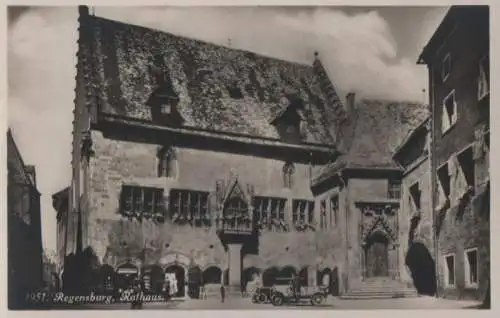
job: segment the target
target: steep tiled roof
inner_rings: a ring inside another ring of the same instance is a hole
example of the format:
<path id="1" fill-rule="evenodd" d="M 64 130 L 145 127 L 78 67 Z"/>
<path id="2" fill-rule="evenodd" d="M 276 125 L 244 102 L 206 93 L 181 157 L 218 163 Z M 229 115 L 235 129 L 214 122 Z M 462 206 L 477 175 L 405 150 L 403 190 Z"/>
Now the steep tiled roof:
<path id="1" fill-rule="evenodd" d="M 336 161 L 325 166 L 316 173 L 313 184 L 318 184 L 342 169 L 351 168 L 392 169 L 399 169 L 398 165 L 393 161 L 392 154 L 408 133 L 420 124 L 429 115 L 426 105 L 416 103 L 375 100 L 365 100 L 358 102 L 350 114 L 346 123 L 341 129 L 339 149 L 342 154 Z"/>
<path id="2" fill-rule="evenodd" d="M 276 59 L 245 51 L 233 49 L 146 28 L 90 16 L 85 28 L 91 35 L 86 37 L 95 51 L 93 83 L 102 112 L 145 120 L 151 120 L 151 108 L 145 105 L 156 87 L 156 78 L 152 70 L 160 55 L 164 62 L 163 70 L 179 100 L 177 108 L 184 121 L 182 126 L 268 138 L 279 139 L 278 132 L 271 122 L 287 106 L 283 99 L 300 98 L 305 108 L 302 113 L 305 120 L 305 142 L 330 145 L 335 145 L 335 128 L 338 117 L 332 109 L 341 104 L 337 95 L 325 92 L 323 79 L 318 75 L 317 66 L 300 64 Z M 242 94 L 231 94 L 234 88 Z"/>

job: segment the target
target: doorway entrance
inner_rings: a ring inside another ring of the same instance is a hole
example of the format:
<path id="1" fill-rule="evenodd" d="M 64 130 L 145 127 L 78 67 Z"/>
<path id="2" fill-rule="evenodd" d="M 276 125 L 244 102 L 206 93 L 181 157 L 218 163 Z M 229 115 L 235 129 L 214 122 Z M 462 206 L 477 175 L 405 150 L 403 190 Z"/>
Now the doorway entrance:
<path id="1" fill-rule="evenodd" d="M 171 265 L 165 269 L 165 279 L 171 281 L 176 287 L 177 292 L 172 295 L 175 297 L 184 297 L 185 295 L 185 270 L 182 266 L 176 265 Z"/>
<path id="2" fill-rule="evenodd" d="M 379 232 L 375 232 L 369 238 L 368 236 L 365 252 L 366 257 L 365 258 L 366 278 L 379 277 L 385 277 L 389 276 L 388 248 L 389 240 L 383 233 Z"/>

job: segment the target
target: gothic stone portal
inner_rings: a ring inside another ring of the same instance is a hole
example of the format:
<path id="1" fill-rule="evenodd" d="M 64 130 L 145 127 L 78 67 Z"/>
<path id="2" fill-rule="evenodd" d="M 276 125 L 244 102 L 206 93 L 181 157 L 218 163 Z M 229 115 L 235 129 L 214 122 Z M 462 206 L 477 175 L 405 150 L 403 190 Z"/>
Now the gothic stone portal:
<path id="1" fill-rule="evenodd" d="M 367 244 L 365 249 L 366 271 L 366 278 L 375 277 L 385 277 L 389 276 L 388 244 L 389 244 L 388 240 L 385 235 L 379 232 L 376 232 L 369 236 L 367 240 Z"/>

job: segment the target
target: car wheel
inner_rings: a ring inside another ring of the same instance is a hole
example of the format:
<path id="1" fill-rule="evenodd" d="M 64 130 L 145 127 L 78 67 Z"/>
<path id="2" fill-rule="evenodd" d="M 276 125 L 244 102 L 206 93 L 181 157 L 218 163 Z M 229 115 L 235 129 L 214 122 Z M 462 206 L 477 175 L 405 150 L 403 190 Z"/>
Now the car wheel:
<path id="1" fill-rule="evenodd" d="M 281 306 L 283 304 L 284 300 L 283 296 L 280 295 L 276 295 L 272 297 L 272 304 L 275 306 Z"/>
<path id="2" fill-rule="evenodd" d="M 267 296 L 266 295 L 261 293 L 262 294 L 259 294 L 257 299 L 259 303 L 265 303 L 267 299 Z"/>
<path id="3" fill-rule="evenodd" d="M 314 294 L 311 299 L 311 304 L 314 305 L 320 305 L 324 300 L 324 296 L 321 294 Z"/>

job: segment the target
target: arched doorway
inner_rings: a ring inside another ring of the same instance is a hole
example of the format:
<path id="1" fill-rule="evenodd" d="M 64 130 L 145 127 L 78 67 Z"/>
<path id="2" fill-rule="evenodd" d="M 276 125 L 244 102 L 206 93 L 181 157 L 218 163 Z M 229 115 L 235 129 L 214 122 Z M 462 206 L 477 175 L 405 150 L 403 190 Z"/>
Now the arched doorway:
<path id="1" fill-rule="evenodd" d="M 434 295 L 437 289 L 435 263 L 429 251 L 425 245 L 421 243 L 412 243 L 410 246 L 406 256 L 405 263 L 409 267 L 415 288 L 416 288 L 419 294 L 426 295 Z"/>
<path id="2" fill-rule="evenodd" d="M 250 268 L 245 268 L 242 273 L 241 280 L 242 287 L 245 293 L 250 292 L 250 293 L 254 291 L 258 283 L 258 277 L 260 273 L 260 269 L 255 267 L 248 267 Z"/>
<path id="3" fill-rule="evenodd" d="M 331 272 L 330 281 L 330 294 L 334 296 L 339 296 L 340 294 L 340 280 L 339 276 L 338 267 L 335 267 L 333 271 Z"/>
<path id="4" fill-rule="evenodd" d="M 268 287 L 269 287 L 273 286 L 276 282 L 276 278 L 279 276 L 280 272 L 277 267 L 272 267 L 267 269 L 263 272 L 262 279 L 263 286 Z"/>
<path id="5" fill-rule="evenodd" d="M 221 284 L 222 273 L 221 269 L 215 266 L 210 266 L 203 271 L 203 281 L 204 285 L 215 284 Z"/>
<path id="6" fill-rule="evenodd" d="M 297 271 L 296 271 L 295 267 L 294 267 L 290 265 L 289 265 L 282 267 L 278 274 L 275 280 L 275 284 L 278 285 L 289 285 L 291 280 L 294 275 L 297 275 Z"/>
<path id="7" fill-rule="evenodd" d="M 317 273 L 317 285 L 320 286 L 330 286 L 331 278 L 331 269 L 329 268 L 325 268 L 322 270 L 318 270 Z"/>
<path id="8" fill-rule="evenodd" d="M 123 290 L 130 288 L 132 288 L 134 282 L 138 277 L 139 272 L 137 267 L 129 262 L 118 267 L 116 271 L 116 287 Z"/>
<path id="9" fill-rule="evenodd" d="M 301 287 L 302 286 L 308 286 L 308 269 L 309 268 L 305 267 L 301 269 L 298 274 Z"/>
<path id="10" fill-rule="evenodd" d="M 188 293 L 189 297 L 197 299 L 200 298 L 200 287 L 203 281 L 203 275 L 201 269 L 197 266 L 191 266 L 188 271 Z"/>
<path id="11" fill-rule="evenodd" d="M 116 274 L 113 268 L 109 265 L 105 264 L 100 267 L 99 271 L 98 280 L 99 280 L 98 287 L 100 290 L 106 294 L 114 292 L 116 283 Z"/>
<path id="12" fill-rule="evenodd" d="M 260 273 L 260 269 L 255 267 L 244 268 L 242 275 L 242 281 L 245 286 L 248 282 L 254 281 L 254 280 Z"/>
<path id="13" fill-rule="evenodd" d="M 178 297 L 184 297 L 185 295 L 185 270 L 182 266 L 176 265 L 170 265 L 172 266 L 168 266 L 165 270 L 165 279 L 170 281 L 171 285 L 175 288 L 177 292 L 176 292 L 171 296 Z"/>
<path id="14" fill-rule="evenodd" d="M 152 266 L 144 269 L 143 278 L 143 282 L 144 288 L 146 292 L 150 292 L 156 294 L 162 294 L 165 280 L 165 276 L 162 268 L 156 264 Z"/>
<path id="15" fill-rule="evenodd" d="M 378 277 L 385 277 L 389 276 L 388 249 L 389 240 L 385 234 L 381 232 L 377 231 L 368 237 L 366 242 L 365 253 L 365 260 L 366 276 L 367 278 Z"/>

